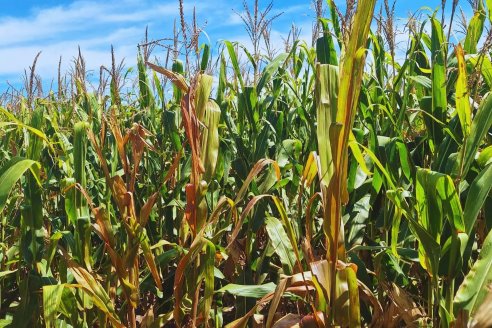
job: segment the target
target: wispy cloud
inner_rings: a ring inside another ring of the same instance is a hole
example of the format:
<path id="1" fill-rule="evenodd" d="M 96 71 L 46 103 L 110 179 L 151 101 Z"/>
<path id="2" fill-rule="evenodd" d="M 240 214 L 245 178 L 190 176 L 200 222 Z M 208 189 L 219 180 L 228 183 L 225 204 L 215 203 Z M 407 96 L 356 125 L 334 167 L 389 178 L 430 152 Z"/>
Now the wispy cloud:
<path id="1" fill-rule="evenodd" d="M 6 81 L 19 86 L 25 68 L 29 67 L 38 52 L 43 51 L 36 65 L 37 73 L 41 75 L 44 81 L 49 83 L 57 74 L 58 59 L 62 56 L 62 70 L 67 71 L 77 53 L 79 45 L 86 62 L 86 68 L 97 71 L 101 65 L 109 66 L 111 59 L 110 46 L 114 44 L 117 60 L 124 58 L 128 66 L 135 66 L 137 45 L 143 38 L 146 26 L 148 26 L 150 38 L 158 39 L 172 36 L 174 20 L 179 18 L 178 0 L 110 0 L 105 2 L 93 0 L 66 0 L 63 5 L 41 8 L 32 7 L 23 12 L 22 16 L 9 14 L 0 15 L 0 88 L 0 92 L 7 87 Z M 204 26 L 212 44 L 224 39 L 248 42 L 241 20 L 232 10 L 243 11 L 242 1 L 216 0 L 186 0 L 185 5 L 186 14 L 189 19 L 195 6 L 199 24 Z M 272 40 L 278 48 L 282 48 L 282 35 L 286 37 L 292 22 L 303 26 L 303 31 L 310 39 L 311 9 L 309 3 L 303 0 L 290 0 L 282 2 L 276 2 L 272 13 L 285 12 L 273 23 Z"/>
<path id="2" fill-rule="evenodd" d="M 63 57 L 62 69 L 67 70 L 72 60 L 77 54 L 79 45 L 83 54 L 89 69 L 97 69 L 102 65 L 109 65 L 111 59 L 110 46 L 114 45 L 117 58 L 127 57 L 132 65 L 134 61 L 137 43 L 142 39 L 147 25 L 166 25 L 164 20 L 177 16 L 178 10 L 174 1 L 163 4 L 150 1 L 135 1 L 131 0 L 117 1 L 112 0 L 108 2 L 90 1 L 75 1 L 66 5 L 34 10 L 24 17 L 0 17 L 0 78 L 0 90 L 6 88 L 5 79 L 17 85 L 25 68 L 31 65 L 33 59 L 38 52 L 43 51 L 37 65 L 37 72 L 45 79 L 50 80 L 56 73 L 59 57 Z"/>
<path id="3" fill-rule="evenodd" d="M 142 30 L 137 28 L 121 28 L 106 36 L 98 36 L 91 38 L 72 40 L 63 40 L 43 45 L 36 44 L 32 45 L 24 45 L 4 47 L 0 48 L 0 58 L 4 58 L 0 63 L 0 74 L 5 75 L 14 75 L 21 72 L 31 64 L 34 57 L 40 50 L 42 53 L 37 66 L 37 71 L 42 75 L 53 76 L 57 67 L 60 55 L 63 60 L 63 64 L 62 69 L 66 69 L 70 61 L 77 55 L 79 45 L 89 67 L 94 68 L 104 64 L 108 64 L 110 59 L 110 49 L 109 45 L 114 44 L 116 47 L 116 54 L 124 57 L 135 54 L 136 44 L 131 44 L 131 51 L 120 53 L 119 48 L 124 48 L 127 43 L 127 39 L 138 40 L 142 35 Z"/>
<path id="4" fill-rule="evenodd" d="M 109 24 L 118 24 L 118 25 L 152 21 L 157 19 L 177 15 L 177 7 L 173 4 L 159 5 L 155 5 L 150 8 L 140 8 L 140 6 L 125 6 L 124 2 L 122 3 L 114 1 L 104 3 L 92 1 L 76 1 L 67 6 L 59 6 L 40 10 L 27 17 L 20 18 L 6 17 L 0 20 L 0 34 L 2 37 L 0 40 L 0 46 L 5 46 L 25 43 L 28 42 L 40 43 L 61 38 L 80 37 L 83 32 L 93 33 L 97 28 L 107 28 Z"/>

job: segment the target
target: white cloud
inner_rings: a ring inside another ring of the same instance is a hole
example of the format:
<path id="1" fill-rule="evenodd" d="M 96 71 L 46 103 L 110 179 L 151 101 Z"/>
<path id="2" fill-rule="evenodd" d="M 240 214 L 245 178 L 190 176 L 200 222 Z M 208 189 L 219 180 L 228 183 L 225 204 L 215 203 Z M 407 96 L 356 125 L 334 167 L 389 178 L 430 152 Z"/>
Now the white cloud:
<path id="1" fill-rule="evenodd" d="M 111 60 L 110 45 L 114 43 L 117 58 L 121 58 L 125 57 L 133 62 L 136 52 L 136 44 L 143 34 L 142 30 L 135 28 L 121 28 L 105 36 L 99 36 L 92 38 L 73 40 L 64 40 L 42 45 L 23 45 L 0 48 L 0 75 L 14 76 L 22 72 L 31 65 L 34 58 L 39 51 L 43 52 L 37 61 L 36 72 L 43 77 L 49 78 L 54 76 L 57 72 L 58 62 L 61 55 L 62 57 L 62 71 L 67 70 L 72 61 L 77 55 L 79 46 L 84 57 L 88 68 L 93 69 L 97 68 L 101 65 L 109 65 Z M 128 47 L 128 40 L 132 40 L 130 47 Z"/>
<path id="2" fill-rule="evenodd" d="M 150 39 L 172 37 L 174 20 L 179 24 L 178 0 L 111 0 L 107 1 L 85 0 L 77 0 L 68 4 L 46 8 L 36 8 L 27 10 L 25 16 L 17 17 L 0 16 L 0 88 L 0 92 L 6 88 L 5 80 L 18 85 L 22 78 L 24 70 L 28 69 L 37 53 L 42 51 L 35 70 L 47 84 L 56 77 L 59 59 L 62 55 L 62 71 L 66 71 L 70 66 L 80 47 L 86 62 L 87 69 L 97 73 L 101 65 L 109 66 L 111 59 L 110 46 L 114 44 L 117 62 L 124 57 L 127 66 L 134 66 L 136 61 L 137 44 L 143 39 L 145 27 L 149 26 Z M 195 6 L 199 27 L 206 21 L 205 30 L 210 37 L 212 44 L 220 40 L 225 39 L 243 42 L 246 46 L 250 45 L 240 19 L 233 11 L 243 9 L 242 1 L 216 0 L 186 0 L 184 2 L 187 21 L 191 17 Z M 285 12 L 282 16 L 273 23 L 272 44 L 281 51 L 283 50 L 282 36 L 286 37 L 292 20 L 302 27 L 303 35 L 310 44 L 311 21 L 309 4 L 282 7 L 281 3 L 277 2 L 271 13 Z M 161 51 L 156 49 L 156 55 Z"/>
<path id="3" fill-rule="evenodd" d="M 178 11 L 175 1 L 169 1 L 165 4 L 131 0 L 117 1 L 106 2 L 92 1 L 75 1 L 68 5 L 34 10 L 28 17 L 0 17 L 0 76 L 1 80 L 0 91 L 7 87 L 5 80 L 18 85 L 24 71 L 31 65 L 34 58 L 38 52 L 42 51 L 36 66 L 36 72 L 47 82 L 53 79 L 56 75 L 60 56 L 62 56 L 62 71 L 68 70 L 78 52 L 79 45 L 86 62 L 86 67 L 90 70 L 98 70 L 101 65 L 109 66 L 111 62 L 110 46 L 114 44 L 117 61 L 125 57 L 128 65 L 134 65 L 136 56 L 137 45 L 143 38 L 145 27 L 155 22 L 166 24 L 169 17 L 175 17 Z"/>
<path id="4" fill-rule="evenodd" d="M 177 9 L 175 4 L 155 5 L 151 7 L 145 6 L 127 6 L 116 1 L 106 2 L 106 3 L 91 1 L 77 1 L 67 6 L 59 6 L 40 10 L 30 17 L 20 18 L 6 17 L 0 20 L 0 34 L 2 37 L 0 40 L 0 46 L 5 46 L 28 42 L 34 42 L 38 43 L 44 40 L 52 40 L 60 37 L 69 38 L 72 36 L 79 36 L 76 32 L 92 31 L 100 27 L 108 28 L 107 25 L 117 23 L 127 24 L 150 21 L 165 17 L 171 15 L 173 16 L 177 14 Z"/>

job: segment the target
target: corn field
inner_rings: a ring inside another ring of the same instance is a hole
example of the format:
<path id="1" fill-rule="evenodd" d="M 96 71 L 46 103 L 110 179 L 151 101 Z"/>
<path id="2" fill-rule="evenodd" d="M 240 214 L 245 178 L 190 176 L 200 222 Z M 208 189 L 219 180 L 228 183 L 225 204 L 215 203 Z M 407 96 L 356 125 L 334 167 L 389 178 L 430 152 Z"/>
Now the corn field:
<path id="1" fill-rule="evenodd" d="M 379 15 L 376 0 L 350 1 L 344 14 L 329 0 L 324 17 L 318 17 L 313 45 L 290 34 L 283 52 L 260 51 L 269 24 L 268 11 L 244 18 L 254 49 L 229 41 L 222 42 L 216 56 L 210 44 L 200 45 L 181 17 L 184 56 L 170 50 L 167 58 L 152 58 L 150 41 L 138 47 L 138 63 L 131 83 L 116 59 L 95 88 L 87 79 L 82 54 L 77 58 L 73 74 L 58 76 L 58 89 L 44 96 L 36 93 L 35 61 L 26 79 L 25 93 L 0 99 L 0 327 L 492 327 L 492 100 L 492 1 L 473 1 L 474 15 L 469 20 L 445 19 L 440 11 L 419 11 L 407 22 L 407 52 L 398 56 L 391 5 L 386 0 Z M 462 25 L 458 43 L 452 31 Z"/>

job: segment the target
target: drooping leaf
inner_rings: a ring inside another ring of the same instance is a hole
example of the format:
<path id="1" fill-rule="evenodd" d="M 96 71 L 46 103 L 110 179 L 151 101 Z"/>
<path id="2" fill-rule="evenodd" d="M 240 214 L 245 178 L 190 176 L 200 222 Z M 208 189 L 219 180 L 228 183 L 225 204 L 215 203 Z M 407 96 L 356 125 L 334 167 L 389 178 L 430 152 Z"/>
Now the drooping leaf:
<path id="1" fill-rule="evenodd" d="M 4 164 L 0 171 L 0 213 L 3 209 L 8 199 L 10 192 L 16 183 L 27 170 L 34 166 L 39 170 L 41 164 L 36 161 L 30 159 L 26 159 L 21 157 L 15 157 L 10 160 Z M 39 177 L 37 179 L 39 182 Z"/>
<path id="2" fill-rule="evenodd" d="M 95 278 L 85 269 L 76 263 L 69 259 L 67 259 L 68 266 L 74 277 L 77 282 L 86 293 L 90 296 L 92 301 L 102 312 L 106 314 L 113 324 L 117 327 L 124 327 L 119 318 L 115 310 L 114 305 L 108 294 L 107 294 L 105 290 Z"/>

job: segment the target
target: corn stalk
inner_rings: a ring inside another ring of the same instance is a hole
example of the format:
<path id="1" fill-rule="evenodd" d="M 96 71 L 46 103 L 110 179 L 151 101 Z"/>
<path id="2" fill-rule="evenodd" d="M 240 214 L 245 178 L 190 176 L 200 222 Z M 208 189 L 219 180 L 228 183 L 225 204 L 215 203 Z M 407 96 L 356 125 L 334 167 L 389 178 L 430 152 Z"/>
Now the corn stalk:
<path id="1" fill-rule="evenodd" d="M 342 214 L 342 206 L 348 202 L 347 181 L 348 152 L 349 138 L 354 123 L 363 74 L 367 39 L 375 5 L 375 0 L 359 2 L 351 26 L 344 36 L 341 58 L 339 68 L 328 64 L 318 65 L 316 75 L 316 96 L 318 115 L 318 144 L 320 160 L 319 171 L 323 201 L 324 217 L 324 230 L 327 241 L 327 256 L 329 267 L 326 285 L 329 303 L 328 314 L 331 322 L 349 322 L 349 326 L 356 326 L 361 323 L 357 315 L 357 311 L 348 313 L 349 309 L 359 308 L 358 297 L 349 297 L 349 304 L 341 304 L 342 295 L 349 293 L 354 288 L 349 285 L 357 282 L 352 279 L 348 279 L 347 275 L 352 275 L 350 266 L 340 270 L 337 267 L 338 261 L 346 262 L 346 254 L 344 240 L 344 232 L 341 220 Z"/>

